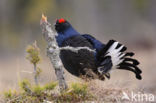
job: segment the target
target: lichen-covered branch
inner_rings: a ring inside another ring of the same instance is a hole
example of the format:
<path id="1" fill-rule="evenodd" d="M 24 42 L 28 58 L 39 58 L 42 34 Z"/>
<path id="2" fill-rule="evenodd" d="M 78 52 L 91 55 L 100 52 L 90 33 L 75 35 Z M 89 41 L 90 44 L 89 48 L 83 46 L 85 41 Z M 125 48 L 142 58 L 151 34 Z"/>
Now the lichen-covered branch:
<path id="1" fill-rule="evenodd" d="M 60 90 L 64 90 L 67 89 L 67 85 L 64 77 L 64 73 L 63 68 L 64 68 L 61 60 L 59 56 L 60 52 L 60 50 L 56 41 L 55 37 L 57 34 L 53 32 L 51 28 L 51 24 L 47 21 L 47 18 L 43 15 L 42 14 L 42 18 L 40 22 L 41 27 L 43 35 L 44 35 L 44 37 L 46 40 L 48 44 L 47 51 L 48 57 L 49 57 L 52 64 L 55 70 L 55 73 L 59 82 L 59 84 Z"/>

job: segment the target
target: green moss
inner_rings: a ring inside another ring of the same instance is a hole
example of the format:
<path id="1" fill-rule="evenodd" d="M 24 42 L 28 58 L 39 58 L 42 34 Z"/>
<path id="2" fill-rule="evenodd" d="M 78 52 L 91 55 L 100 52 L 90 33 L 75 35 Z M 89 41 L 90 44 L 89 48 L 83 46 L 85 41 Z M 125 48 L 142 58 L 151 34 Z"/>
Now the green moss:
<path id="1" fill-rule="evenodd" d="M 95 98 L 89 93 L 88 86 L 86 83 L 72 83 L 69 87 L 69 89 L 61 93 L 55 92 L 58 90 L 54 88 L 57 86 L 57 82 L 54 82 L 48 83 L 42 86 L 38 85 L 31 85 L 31 83 L 26 79 L 25 79 L 19 83 L 22 91 L 14 92 L 11 90 L 8 91 L 4 93 L 4 95 L 6 102 L 7 102 L 11 100 L 13 101 L 10 103 L 20 103 L 24 102 L 29 103 L 42 103 L 45 99 L 46 97 L 46 100 L 58 103 L 67 102 L 81 102 L 89 100 L 93 100 Z"/>
<path id="2" fill-rule="evenodd" d="M 44 90 L 44 88 L 39 85 L 36 86 L 35 85 L 32 89 L 32 92 L 36 95 L 38 96 L 42 94 Z"/>
<path id="3" fill-rule="evenodd" d="M 11 98 L 13 95 L 11 89 L 9 89 L 9 90 L 4 92 L 4 97 L 7 98 Z"/>
<path id="4" fill-rule="evenodd" d="M 73 88 L 73 93 L 76 93 L 74 94 L 85 96 L 87 93 L 87 86 L 88 88 L 87 84 L 77 83 L 73 83 L 71 86 L 72 90 Z"/>
<path id="5" fill-rule="evenodd" d="M 53 90 L 57 85 L 57 83 L 55 82 L 50 82 L 52 83 L 47 83 L 44 87 L 45 90 Z"/>
<path id="6" fill-rule="evenodd" d="M 80 102 L 88 100 L 92 100 L 93 98 L 93 96 L 89 93 L 88 86 L 86 83 L 72 83 L 70 87 L 67 91 L 62 92 L 61 95 L 60 95 L 56 98 L 53 99 L 57 102 Z"/>

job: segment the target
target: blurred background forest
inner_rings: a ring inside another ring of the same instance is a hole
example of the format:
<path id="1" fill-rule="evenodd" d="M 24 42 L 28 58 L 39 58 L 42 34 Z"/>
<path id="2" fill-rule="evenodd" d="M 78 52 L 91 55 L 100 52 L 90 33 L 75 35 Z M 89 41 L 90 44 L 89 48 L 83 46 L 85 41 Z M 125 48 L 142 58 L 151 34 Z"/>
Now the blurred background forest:
<path id="1" fill-rule="evenodd" d="M 97 38 L 105 43 L 110 39 L 115 39 L 128 46 L 130 50 L 136 52 L 136 57 L 140 60 L 143 71 L 143 80 L 139 81 L 135 80 L 134 75 L 130 73 L 116 71 L 114 74 L 112 74 L 112 78 L 109 82 L 116 81 L 115 74 L 118 74 L 118 81 L 127 78 L 133 80 L 137 82 L 139 86 L 144 86 L 153 92 L 156 92 L 156 80 L 154 76 L 156 72 L 156 44 L 156 5 L 156 0 L 0 0 L 0 81 L 1 91 L 4 87 L 7 88 L 12 87 L 16 87 L 19 74 L 21 77 L 29 77 L 30 74 L 21 73 L 20 70 L 25 70 L 32 71 L 32 66 L 25 58 L 26 53 L 25 49 L 27 45 L 31 44 L 36 40 L 40 48 L 43 59 L 40 65 L 43 70 L 44 76 L 40 78 L 42 82 L 53 80 L 51 76 L 55 77 L 54 72 L 52 76 L 51 65 L 49 61 L 46 57 L 46 43 L 43 38 L 41 33 L 40 26 L 40 22 L 41 14 L 43 13 L 47 16 L 49 21 L 53 24 L 57 18 L 64 18 L 68 20 L 80 33 L 87 33 L 91 34 Z M 146 84 L 146 86 L 141 84 Z M 123 75 L 119 74 L 122 73 Z"/>

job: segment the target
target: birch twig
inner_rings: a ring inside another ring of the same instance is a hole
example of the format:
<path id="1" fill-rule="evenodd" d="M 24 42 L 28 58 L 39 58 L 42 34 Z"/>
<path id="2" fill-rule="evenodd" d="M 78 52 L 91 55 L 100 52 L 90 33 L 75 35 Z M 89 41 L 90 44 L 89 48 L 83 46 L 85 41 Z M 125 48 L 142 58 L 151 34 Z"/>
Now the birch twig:
<path id="1" fill-rule="evenodd" d="M 44 36 L 44 37 L 48 44 L 47 51 L 48 57 L 49 57 L 52 64 L 55 70 L 55 73 L 59 82 L 59 86 L 61 91 L 66 89 L 68 88 L 64 77 L 64 73 L 63 69 L 64 67 L 61 60 L 59 56 L 60 52 L 60 50 L 56 41 L 55 37 L 57 34 L 58 33 L 54 33 L 51 28 L 51 24 L 47 21 L 47 16 L 46 18 L 43 14 L 40 22 L 40 23 L 42 31 L 42 33 Z"/>

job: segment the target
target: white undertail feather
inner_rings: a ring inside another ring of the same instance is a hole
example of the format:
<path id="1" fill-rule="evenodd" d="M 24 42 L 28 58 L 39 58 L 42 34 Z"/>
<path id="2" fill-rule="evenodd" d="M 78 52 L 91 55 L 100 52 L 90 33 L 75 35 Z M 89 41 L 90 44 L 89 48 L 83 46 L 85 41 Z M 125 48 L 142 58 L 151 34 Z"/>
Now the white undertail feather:
<path id="1" fill-rule="evenodd" d="M 132 52 L 126 52 L 126 50 L 127 48 L 123 45 L 117 42 L 118 41 L 110 40 L 106 45 L 103 51 L 103 54 L 99 56 L 101 57 L 100 60 L 100 64 L 97 69 L 99 73 L 105 77 L 110 78 L 110 72 L 113 70 L 122 69 L 130 71 L 134 73 L 135 73 L 137 79 L 141 80 L 142 78 L 140 74 L 143 72 L 136 66 L 140 63 L 135 59 L 131 58 L 127 58 L 127 56 L 131 56 L 130 57 L 134 55 L 134 53 Z"/>
<path id="2" fill-rule="evenodd" d="M 119 51 L 125 46 L 123 45 L 122 45 L 118 48 L 116 50 L 116 48 L 119 43 L 118 42 L 114 42 L 110 48 L 108 49 L 106 57 L 107 56 L 111 56 L 112 61 L 112 65 L 113 65 L 112 69 L 117 67 L 117 65 L 121 63 L 124 59 L 120 59 L 126 54 L 122 52 Z M 121 55 L 121 53 L 122 53 L 122 54 Z"/>

